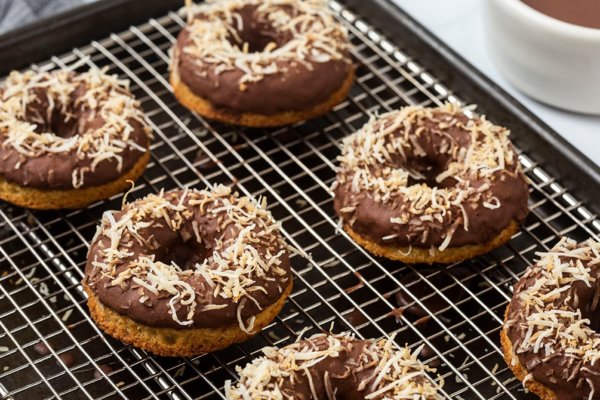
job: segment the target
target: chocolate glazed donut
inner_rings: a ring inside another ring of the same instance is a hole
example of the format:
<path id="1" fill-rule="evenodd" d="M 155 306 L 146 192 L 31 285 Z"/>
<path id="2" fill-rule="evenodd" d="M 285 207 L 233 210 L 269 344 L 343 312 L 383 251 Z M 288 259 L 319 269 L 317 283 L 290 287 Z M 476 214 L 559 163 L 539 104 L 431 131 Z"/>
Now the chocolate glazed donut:
<path id="1" fill-rule="evenodd" d="M 218 186 L 212 190 L 184 190 L 151 195 L 127 205 L 121 211 L 105 213 L 97 234 L 90 247 L 83 285 L 89 296 L 88 303 L 92 316 L 102 329 L 116 338 L 159 355 L 174 356 L 192 355 L 216 350 L 247 339 L 268 324 L 280 310 L 291 289 L 292 283 L 287 246 L 279 234 L 278 227 L 263 205 L 232 193 L 228 187 Z"/>
<path id="2" fill-rule="evenodd" d="M 225 386 L 227 399 L 232 400 L 244 399 L 265 400 L 278 398 L 302 400 L 317 399 L 372 400 L 389 399 L 437 400 L 442 398 L 438 391 L 439 385 L 435 384 L 426 374 L 436 372 L 416 359 L 421 347 L 412 352 L 407 348 L 397 349 L 392 340 L 359 340 L 347 333 L 335 335 L 318 334 L 279 349 L 267 347 L 263 350 L 264 356 L 256 359 L 242 369 L 238 369 L 240 376 L 239 382 L 234 386 L 228 381 Z"/>
<path id="3" fill-rule="evenodd" d="M 151 134 L 139 104 L 128 91 L 128 83 L 97 69 L 80 74 L 65 70 L 40 73 L 29 71 L 24 73 L 12 72 L 0 88 L 0 198 L 21 206 L 40 209 L 78 208 L 120 192 L 142 173 L 149 158 L 149 145 Z"/>
<path id="4" fill-rule="evenodd" d="M 600 395 L 600 319 L 598 315 L 600 308 L 600 243 L 591 239 L 579 244 L 567 238 L 563 238 L 547 253 L 539 253 L 540 260 L 528 269 L 515 286 L 512 299 L 506 310 L 505 322 L 500 336 L 506 362 L 525 387 L 545 400 L 597 399 Z"/>
<path id="5" fill-rule="evenodd" d="M 171 81 L 175 94 L 183 105 L 207 117 L 230 123 L 249 126 L 276 126 L 307 119 L 326 112 L 345 98 L 353 80 L 353 70 L 348 51 L 349 45 L 345 30 L 334 19 L 323 2 L 312 0 L 226 0 L 202 5 L 189 9 L 190 20 L 180 34 L 172 52 Z"/>
<path id="6" fill-rule="evenodd" d="M 334 206 L 346 230 L 356 241 L 374 254 L 410 263 L 454 262 L 482 254 L 505 242 L 515 233 L 527 214 L 528 188 L 506 129 L 492 124 L 483 117 L 469 118 L 457 106 L 447 105 L 440 108 L 407 107 L 373 119 L 359 131 L 344 140 L 337 180 L 334 184 Z"/>

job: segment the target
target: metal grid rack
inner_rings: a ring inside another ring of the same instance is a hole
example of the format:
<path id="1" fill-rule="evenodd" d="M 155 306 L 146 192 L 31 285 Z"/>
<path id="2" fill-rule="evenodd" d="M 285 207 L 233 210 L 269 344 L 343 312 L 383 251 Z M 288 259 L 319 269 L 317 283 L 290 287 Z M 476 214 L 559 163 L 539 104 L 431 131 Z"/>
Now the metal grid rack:
<path id="1" fill-rule="evenodd" d="M 413 347 L 426 343 L 420 358 L 438 368 L 439 375 L 445 382 L 443 394 L 450 399 L 524 399 L 528 398 L 503 361 L 499 344 L 499 331 L 513 283 L 539 250 L 548 249 L 562 234 L 581 240 L 600 233 L 600 221 L 525 154 L 519 154 L 530 180 L 531 212 L 522 230 L 507 245 L 476 259 L 447 266 L 411 266 L 371 256 L 338 230 L 330 190 L 341 139 L 365 123 L 369 113 L 397 108 L 406 104 L 433 105 L 460 100 L 398 48 L 336 2 L 329 3 L 351 34 L 357 66 L 357 81 L 348 99 L 323 117 L 275 130 L 239 129 L 203 120 L 183 108 L 173 97 L 168 82 L 168 51 L 184 21 L 174 12 L 33 67 L 44 71 L 85 60 L 86 67 L 108 67 L 110 72 L 131 80 L 133 93 L 140 99 L 155 133 L 151 161 L 130 199 L 163 189 L 220 183 L 232 185 L 243 194 L 268 197 L 270 211 L 282 224 L 287 241 L 311 254 L 311 259 L 293 256 L 294 290 L 278 318 L 253 339 L 218 352 L 187 359 L 155 357 L 105 336 L 89 317 L 80 283 L 89 240 L 103 211 L 120 207 L 121 195 L 76 211 L 36 212 L 0 205 L 0 397 L 7 399 L 113 399 L 223 399 L 223 381 L 235 378 L 235 366 L 243 365 L 256 356 L 264 345 L 285 345 L 306 328 L 309 335 L 323 330 L 351 331 L 360 337 L 396 336 L 396 343 Z"/>

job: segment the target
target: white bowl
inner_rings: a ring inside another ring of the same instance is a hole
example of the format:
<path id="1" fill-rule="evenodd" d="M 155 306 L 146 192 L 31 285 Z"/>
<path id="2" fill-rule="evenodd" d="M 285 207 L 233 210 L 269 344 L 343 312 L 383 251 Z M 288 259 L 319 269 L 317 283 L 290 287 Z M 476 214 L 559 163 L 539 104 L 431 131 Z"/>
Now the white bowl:
<path id="1" fill-rule="evenodd" d="M 490 54 L 499 70 L 512 84 L 525 93 L 542 102 L 571 111 L 594 114 L 600 114 L 600 30 L 567 23 L 548 16 L 532 8 L 519 0 L 485 0 L 485 22 Z"/>

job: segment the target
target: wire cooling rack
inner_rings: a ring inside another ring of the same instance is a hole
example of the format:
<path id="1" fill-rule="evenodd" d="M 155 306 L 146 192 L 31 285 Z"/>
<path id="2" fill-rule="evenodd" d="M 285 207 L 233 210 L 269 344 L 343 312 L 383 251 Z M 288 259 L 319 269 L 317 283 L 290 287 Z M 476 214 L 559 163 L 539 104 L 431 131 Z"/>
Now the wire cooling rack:
<path id="1" fill-rule="evenodd" d="M 330 4 L 350 33 L 358 78 L 347 100 L 323 117 L 275 130 L 241 129 L 202 120 L 178 104 L 168 83 L 168 51 L 184 21 L 175 12 L 32 67 L 42 70 L 62 67 L 83 60 L 87 67 L 104 67 L 131 81 L 134 94 L 141 100 L 155 134 L 151 161 L 130 198 L 165 189 L 221 183 L 233 186 L 243 194 L 268 197 L 270 211 L 282 224 L 287 241 L 311 254 L 311 259 L 293 256 L 294 290 L 277 319 L 253 339 L 218 352 L 187 359 L 156 357 L 105 336 L 90 319 L 80 284 L 89 240 L 103 211 L 120 207 L 121 195 L 77 211 L 36 212 L 0 205 L 0 398 L 11 399 L 214 399 L 223 398 L 223 385 L 226 379 L 235 379 L 235 369 L 259 354 L 262 346 L 288 344 L 305 328 L 307 335 L 325 330 L 351 331 L 361 338 L 395 335 L 397 344 L 415 348 L 425 343 L 420 359 L 438 368 L 439 378 L 445 380 L 443 395 L 452 399 L 524 399 L 528 398 L 503 361 L 499 344 L 499 330 L 514 281 L 540 250 L 548 249 L 562 234 L 581 240 L 600 233 L 600 223 L 583 205 L 524 153 L 519 155 L 530 181 L 531 212 L 522 230 L 507 245 L 476 259 L 447 266 L 411 266 L 371 256 L 338 230 L 330 190 L 341 139 L 366 123 L 369 113 L 394 109 L 407 104 L 437 105 L 461 100 L 405 53 L 335 1 Z"/>

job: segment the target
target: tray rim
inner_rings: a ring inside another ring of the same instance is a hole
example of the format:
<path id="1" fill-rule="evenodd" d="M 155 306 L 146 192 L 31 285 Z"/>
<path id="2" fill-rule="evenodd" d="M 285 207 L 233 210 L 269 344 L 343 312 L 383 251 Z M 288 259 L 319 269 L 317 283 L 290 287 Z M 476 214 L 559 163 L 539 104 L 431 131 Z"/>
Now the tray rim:
<path id="1" fill-rule="evenodd" d="M 587 157 L 508 93 L 457 53 L 391 0 L 337 0 L 343 5 L 366 21 L 394 44 L 405 44 L 410 56 L 447 87 L 457 89 L 461 98 L 477 104 L 480 111 L 491 116 L 494 121 L 505 125 L 513 131 L 513 140 L 543 168 L 596 214 L 600 214 L 600 203 L 596 199 L 600 197 L 600 166 Z M 183 0 L 146 1 L 142 0 L 103 0 L 74 8 L 40 20 L 0 36 L 0 52 L 4 59 L 0 69 L 0 75 L 4 76 L 11 70 L 26 67 L 30 64 L 90 43 L 126 29 L 130 26 L 146 22 L 150 18 L 162 16 L 183 6 Z"/>

